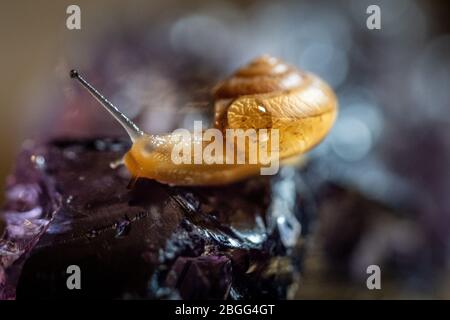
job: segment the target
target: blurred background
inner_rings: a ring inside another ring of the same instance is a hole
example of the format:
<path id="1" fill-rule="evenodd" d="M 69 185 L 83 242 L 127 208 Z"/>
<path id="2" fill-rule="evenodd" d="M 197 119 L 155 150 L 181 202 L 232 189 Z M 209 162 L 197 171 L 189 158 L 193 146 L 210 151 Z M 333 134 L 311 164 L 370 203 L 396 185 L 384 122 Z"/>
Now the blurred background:
<path id="1" fill-rule="evenodd" d="M 177 114 L 188 120 L 201 116 L 188 98 L 178 92 L 177 76 L 167 71 L 179 63 L 178 57 L 190 57 L 199 65 L 190 67 L 200 79 L 206 74 L 218 79 L 252 58 L 264 53 L 269 53 L 303 69 L 316 73 L 330 83 L 339 96 L 340 112 L 336 125 L 325 141 L 310 154 L 310 163 L 303 170 L 304 179 L 317 196 L 316 230 L 310 237 L 310 253 L 305 260 L 304 283 L 291 297 L 366 297 L 368 290 L 349 287 L 349 279 L 355 283 L 366 277 L 362 266 L 375 262 L 392 270 L 392 281 L 382 295 L 390 297 L 450 297 L 448 265 L 450 218 L 450 24 L 448 1 L 377 0 L 301 1 L 160 1 L 76 1 L 81 9 L 81 30 L 68 30 L 66 9 L 72 1 L 23 1 L 0 3 L 1 70 L 0 101 L 0 141 L 2 148 L 0 163 L 0 180 L 3 193 L 5 179 L 14 164 L 15 156 L 27 139 L 46 139 L 52 136 L 82 137 L 123 134 L 86 94 L 82 96 L 68 77 L 68 70 L 78 68 L 130 116 L 139 116 L 143 127 L 160 133 L 177 127 Z M 367 7 L 375 3 L 381 7 L 381 30 L 370 30 L 366 27 Z M 329 274 L 345 275 L 330 278 Z"/>

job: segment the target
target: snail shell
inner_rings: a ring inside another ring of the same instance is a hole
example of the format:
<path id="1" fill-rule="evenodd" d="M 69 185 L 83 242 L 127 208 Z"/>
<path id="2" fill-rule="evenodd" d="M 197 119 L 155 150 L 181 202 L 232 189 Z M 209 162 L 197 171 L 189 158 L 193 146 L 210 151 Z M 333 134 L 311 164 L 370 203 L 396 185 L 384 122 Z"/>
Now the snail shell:
<path id="1" fill-rule="evenodd" d="M 217 128 L 224 129 L 247 129 L 251 128 L 258 129 L 264 128 L 271 129 L 279 129 L 280 137 L 280 158 L 282 159 L 305 152 L 321 141 L 332 126 L 335 120 L 337 112 L 337 99 L 332 89 L 323 81 L 312 74 L 303 72 L 273 57 L 263 56 L 254 60 L 247 65 L 238 70 L 229 78 L 221 83 L 214 89 L 215 102 L 215 124 Z"/>

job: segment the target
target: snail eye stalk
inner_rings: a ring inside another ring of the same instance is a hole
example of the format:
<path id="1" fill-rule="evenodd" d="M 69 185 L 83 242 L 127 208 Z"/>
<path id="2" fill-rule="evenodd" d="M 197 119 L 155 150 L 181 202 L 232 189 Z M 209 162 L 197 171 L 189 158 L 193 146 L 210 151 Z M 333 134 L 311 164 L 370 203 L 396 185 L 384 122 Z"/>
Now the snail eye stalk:
<path id="1" fill-rule="evenodd" d="M 122 125 L 128 134 L 132 142 L 134 142 L 144 134 L 135 123 L 125 115 L 105 97 L 88 82 L 75 70 L 70 70 L 70 78 L 77 79 L 101 105 Z"/>

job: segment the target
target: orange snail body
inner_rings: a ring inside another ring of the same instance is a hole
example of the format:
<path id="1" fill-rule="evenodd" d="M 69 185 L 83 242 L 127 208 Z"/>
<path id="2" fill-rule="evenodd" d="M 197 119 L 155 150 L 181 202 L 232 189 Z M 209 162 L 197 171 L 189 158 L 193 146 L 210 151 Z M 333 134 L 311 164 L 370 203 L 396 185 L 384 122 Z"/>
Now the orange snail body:
<path id="1" fill-rule="evenodd" d="M 223 159 L 214 163 L 194 164 L 194 154 L 189 156 L 191 161 L 179 164 L 173 162 L 172 153 L 174 146 L 182 141 L 192 150 L 204 150 L 211 141 L 191 134 L 188 140 L 181 140 L 177 135 L 153 135 L 143 134 L 136 138 L 131 148 L 124 158 L 124 163 L 134 177 L 144 177 L 175 185 L 217 185 L 230 183 L 259 173 L 263 164 L 261 152 L 257 154 L 256 161 L 251 162 L 249 150 L 257 150 L 256 145 L 262 145 L 260 132 L 264 131 L 266 139 L 263 149 L 269 158 L 282 160 L 308 151 L 322 140 L 331 128 L 337 115 L 337 99 L 332 89 L 322 80 L 311 74 L 302 72 L 272 57 L 262 56 L 240 69 L 228 79 L 219 84 L 214 90 L 215 106 L 215 128 L 225 136 L 226 129 L 253 129 L 256 134 L 252 139 L 247 139 L 244 144 L 227 153 L 227 146 L 236 140 L 222 142 L 223 150 Z M 275 130 L 278 134 L 275 149 L 271 144 Z M 244 163 L 238 164 L 236 160 L 239 153 L 243 155 Z"/>
<path id="2" fill-rule="evenodd" d="M 215 123 L 214 128 L 198 133 L 175 133 L 167 135 L 152 135 L 143 133 L 139 128 L 91 85 L 75 69 L 70 72 L 71 78 L 76 78 L 125 129 L 134 143 L 124 157 L 124 164 L 135 178 L 143 177 L 174 185 L 218 185 L 234 182 L 259 173 L 272 162 L 303 154 L 321 141 L 332 127 L 337 113 L 337 102 L 335 94 L 326 83 L 314 75 L 302 72 L 272 57 L 262 56 L 238 70 L 232 76 L 216 86 L 214 93 Z M 182 162 L 175 161 L 173 156 L 180 147 L 183 151 Z M 209 148 L 211 153 L 201 153 Z M 215 147 L 210 149 L 212 140 Z M 197 162 L 199 153 L 201 159 Z"/>

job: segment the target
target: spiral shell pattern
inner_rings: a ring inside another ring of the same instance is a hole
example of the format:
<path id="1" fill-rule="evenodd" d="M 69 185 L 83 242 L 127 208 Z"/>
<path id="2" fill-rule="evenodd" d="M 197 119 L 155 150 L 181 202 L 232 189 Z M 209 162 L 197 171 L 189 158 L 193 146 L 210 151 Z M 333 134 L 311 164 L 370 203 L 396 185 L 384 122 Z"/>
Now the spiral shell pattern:
<path id="1" fill-rule="evenodd" d="M 236 71 L 232 76 L 221 83 L 214 90 L 214 96 L 217 100 L 215 106 L 215 125 L 221 129 L 250 129 L 278 129 L 280 133 L 280 157 L 283 158 L 307 151 L 320 141 L 332 127 L 337 113 L 337 99 L 332 89 L 322 80 L 316 76 L 299 70 L 275 58 L 266 55 L 258 58 Z"/>
<path id="2" fill-rule="evenodd" d="M 294 68 L 280 61 L 279 59 L 265 55 L 255 59 L 247 65 L 239 69 L 229 78 L 217 85 L 214 90 L 214 98 L 221 99 L 233 98 L 244 95 L 248 95 L 270 93 L 276 91 L 282 91 L 292 89 L 299 86 L 305 78 L 305 74 Z"/>

